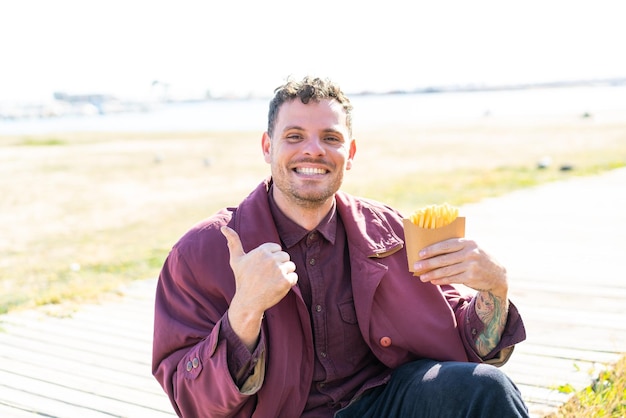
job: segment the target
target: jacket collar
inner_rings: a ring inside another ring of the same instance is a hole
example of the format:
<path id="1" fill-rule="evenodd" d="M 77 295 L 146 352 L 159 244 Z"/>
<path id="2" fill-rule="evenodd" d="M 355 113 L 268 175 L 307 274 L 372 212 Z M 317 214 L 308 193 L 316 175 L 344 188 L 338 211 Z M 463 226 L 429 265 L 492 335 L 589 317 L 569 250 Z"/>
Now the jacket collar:
<path id="1" fill-rule="evenodd" d="M 234 229 L 239 233 L 244 252 L 248 252 L 264 243 L 268 242 L 281 243 L 269 206 L 268 194 L 272 179 L 268 178 L 254 189 L 239 205 L 234 214 Z"/>
<path id="2" fill-rule="evenodd" d="M 336 193 L 337 211 L 343 222 L 351 250 L 356 249 L 369 257 L 378 258 L 388 256 L 403 248 L 403 241 L 395 232 L 376 204 L 340 191 Z M 268 194 L 271 183 L 271 178 L 267 178 L 240 203 L 234 221 L 234 228 L 240 235 L 244 251 L 248 252 L 266 242 L 272 242 L 281 243 L 269 206 Z"/>
<path id="3" fill-rule="evenodd" d="M 368 257 L 379 258 L 388 256 L 398 251 L 403 248 L 404 242 L 396 233 L 383 213 L 378 206 L 381 205 L 361 198 L 357 198 L 344 192 L 340 191 L 336 193 L 337 209 L 344 222 L 349 242 L 363 251 Z"/>

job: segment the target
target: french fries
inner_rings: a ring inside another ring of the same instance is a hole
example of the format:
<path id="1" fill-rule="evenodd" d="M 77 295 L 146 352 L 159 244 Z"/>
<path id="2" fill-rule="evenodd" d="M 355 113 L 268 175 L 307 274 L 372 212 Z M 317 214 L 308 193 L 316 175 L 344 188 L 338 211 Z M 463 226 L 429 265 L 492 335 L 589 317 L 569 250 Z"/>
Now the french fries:
<path id="1" fill-rule="evenodd" d="M 409 218 L 413 224 L 421 228 L 431 229 L 438 228 L 448 225 L 454 221 L 458 216 L 459 210 L 447 203 L 437 205 L 432 205 L 416 210 Z"/>
<path id="2" fill-rule="evenodd" d="M 465 217 L 459 216 L 459 210 L 446 203 L 439 205 L 431 205 L 417 210 L 409 217 L 403 219 L 403 226 L 405 234 L 405 239 L 408 268 L 416 277 L 428 271 L 423 269 L 418 271 L 414 269 L 415 263 L 421 259 L 419 255 L 420 250 L 435 243 L 454 238 L 463 238 L 465 235 Z"/>

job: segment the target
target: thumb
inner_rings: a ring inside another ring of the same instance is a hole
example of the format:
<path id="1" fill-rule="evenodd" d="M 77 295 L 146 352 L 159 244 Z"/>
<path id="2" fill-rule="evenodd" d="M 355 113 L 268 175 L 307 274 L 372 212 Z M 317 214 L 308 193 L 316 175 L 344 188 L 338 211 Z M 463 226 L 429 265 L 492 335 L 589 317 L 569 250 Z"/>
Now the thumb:
<path id="1" fill-rule="evenodd" d="M 220 230 L 227 240 L 227 244 L 229 249 L 231 259 L 238 258 L 245 255 L 241 242 L 239 235 L 236 231 L 227 226 L 221 226 Z"/>

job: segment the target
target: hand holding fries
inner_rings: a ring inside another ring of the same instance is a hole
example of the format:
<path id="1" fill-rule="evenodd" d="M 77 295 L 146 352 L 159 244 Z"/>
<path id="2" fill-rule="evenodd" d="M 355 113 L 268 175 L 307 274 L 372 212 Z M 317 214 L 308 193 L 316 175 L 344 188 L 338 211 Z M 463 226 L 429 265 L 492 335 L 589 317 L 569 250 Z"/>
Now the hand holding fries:
<path id="1" fill-rule="evenodd" d="M 416 262 L 418 270 L 425 271 L 419 275 L 422 282 L 429 282 L 436 285 L 461 284 L 473 289 L 491 292 L 506 300 L 508 286 L 507 281 L 506 269 L 495 259 L 485 251 L 474 241 L 467 239 L 451 239 L 428 246 L 420 251 L 422 259 Z"/>
<path id="2" fill-rule="evenodd" d="M 464 237 L 465 229 L 465 218 L 458 216 L 459 210 L 446 203 L 441 205 L 431 205 L 416 211 L 407 219 L 403 221 L 404 227 L 409 271 L 413 272 L 417 276 L 425 272 L 423 271 L 414 269 L 415 262 L 420 261 L 419 251 L 432 244 L 452 238 L 460 238 Z"/>
<path id="3" fill-rule="evenodd" d="M 431 205 L 417 210 L 408 218 L 404 220 L 405 240 L 409 270 L 423 282 L 430 282 L 436 285 L 457 284 L 462 284 L 476 290 L 484 290 L 497 293 L 506 300 L 507 288 L 506 270 L 498 262 L 485 252 L 473 241 L 464 239 L 465 229 L 465 217 L 459 217 L 459 210 L 446 203 L 439 205 Z"/>

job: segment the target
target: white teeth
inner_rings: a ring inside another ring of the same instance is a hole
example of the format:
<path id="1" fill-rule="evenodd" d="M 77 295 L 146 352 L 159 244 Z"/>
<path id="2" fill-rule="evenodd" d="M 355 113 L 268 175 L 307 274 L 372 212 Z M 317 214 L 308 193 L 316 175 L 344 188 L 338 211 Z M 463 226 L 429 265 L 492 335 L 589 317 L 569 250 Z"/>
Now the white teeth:
<path id="1" fill-rule="evenodd" d="M 311 175 L 314 174 L 325 174 L 326 170 L 320 168 L 316 168 L 305 167 L 301 168 L 297 168 L 296 171 L 301 174 Z"/>

